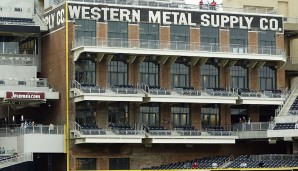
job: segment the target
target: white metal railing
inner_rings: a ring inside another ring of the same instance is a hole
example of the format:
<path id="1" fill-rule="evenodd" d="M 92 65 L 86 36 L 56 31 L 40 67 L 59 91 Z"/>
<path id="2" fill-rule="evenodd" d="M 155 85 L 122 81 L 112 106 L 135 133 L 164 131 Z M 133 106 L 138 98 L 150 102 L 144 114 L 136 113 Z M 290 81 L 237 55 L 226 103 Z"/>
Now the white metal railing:
<path id="1" fill-rule="evenodd" d="M 23 125 L 8 126 L 4 128 L 0 128 L 0 136 L 4 137 L 7 136 L 16 136 L 22 134 L 64 134 L 64 126 L 60 125 L 44 125 L 38 124 L 34 126 L 32 126 L 21 124 Z"/>
<path id="2" fill-rule="evenodd" d="M 0 169 L 11 166 L 17 164 L 29 161 L 33 161 L 33 154 L 31 153 L 24 153 L 22 154 L 15 154 L 10 156 L 6 159 L 4 160 L 0 160 Z"/>
<path id="3" fill-rule="evenodd" d="M 37 56 L 28 55 L 24 54 L 20 55 L 9 55 L 3 54 L 2 56 L 0 53 L 0 65 L 9 65 L 26 66 L 33 66 L 37 65 Z M 10 57 L 10 56 L 14 56 L 14 57 Z M 17 56 L 19 56 L 20 57 L 15 57 Z"/>
<path id="4" fill-rule="evenodd" d="M 267 131 L 270 127 L 270 122 L 253 122 L 249 123 L 247 122 L 245 123 L 238 123 L 232 124 L 231 130 L 235 132 L 244 131 Z"/>
<path id="5" fill-rule="evenodd" d="M 284 17 L 284 23 L 292 23 L 297 24 L 298 22 L 298 18 L 296 17 Z"/>
<path id="6" fill-rule="evenodd" d="M 73 46 L 72 44 L 73 49 L 82 46 L 94 46 L 108 48 L 122 48 L 145 49 L 152 49 L 156 50 L 158 49 L 169 50 L 192 51 L 220 52 L 225 53 L 248 54 L 255 54 L 278 55 L 282 55 L 286 61 L 285 53 L 284 49 L 278 48 L 274 46 L 266 46 L 262 47 L 254 46 L 236 45 L 236 44 L 227 45 L 223 45 L 212 43 L 205 44 L 201 42 L 195 42 L 191 43 L 187 42 L 172 41 L 172 42 L 159 41 L 143 40 L 137 39 L 133 40 L 111 39 L 105 40 L 107 39 L 92 37 L 83 37 L 73 41 Z"/>
<path id="7" fill-rule="evenodd" d="M 132 6 L 130 5 L 145 7 L 155 7 L 172 8 L 187 9 L 208 10 L 217 10 L 221 11 L 238 12 L 254 13 L 273 14 L 277 14 L 278 11 L 270 8 L 252 7 L 236 8 L 228 7 L 224 7 L 223 4 L 218 4 L 214 7 L 209 4 L 205 4 L 202 6 L 199 5 L 199 1 L 197 1 L 197 4 L 189 4 L 184 0 L 55 0 L 53 4 L 53 5 L 57 6 L 60 4 L 64 3 L 65 1 L 72 2 L 82 2 L 93 3 L 112 4 L 127 5 Z"/>
<path id="8" fill-rule="evenodd" d="M 22 79 L 18 78 L 0 78 L 0 86 L 14 86 L 31 87 L 50 87 L 49 83 L 47 78 L 32 78 L 30 79 L 26 78 Z"/>
<path id="9" fill-rule="evenodd" d="M 252 158 L 256 160 L 262 161 L 263 160 L 297 160 L 298 156 L 297 154 L 264 154 L 260 155 L 251 155 L 250 158 Z"/>
<path id="10" fill-rule="evenodd" d="M 287 63 L 290 64 L 298 64 L 298 57 L 288 56 L 287 59 Z M 298 22 L 297 21 L 297 23 L 298 23 Z"/>

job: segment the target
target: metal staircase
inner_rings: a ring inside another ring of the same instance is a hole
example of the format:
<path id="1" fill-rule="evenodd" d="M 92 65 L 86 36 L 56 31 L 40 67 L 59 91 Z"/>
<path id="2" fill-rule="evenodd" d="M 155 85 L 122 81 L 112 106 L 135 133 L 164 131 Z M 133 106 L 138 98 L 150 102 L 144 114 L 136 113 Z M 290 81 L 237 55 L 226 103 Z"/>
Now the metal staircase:
<path id="1" fill-rule="evenodd" d="M 288 114 L 289 110 L 291 107 L 294 101 L 298 95 L 298 78 L 295 78 L 295 80 L 293 82 L 291 92 L 286 98 L 284 104 L 280 106 L 279 107 L 275 112 L 275 121 L 276 123 L 287 122 L 296 122 L 298 120 L 298 116 Z"/>

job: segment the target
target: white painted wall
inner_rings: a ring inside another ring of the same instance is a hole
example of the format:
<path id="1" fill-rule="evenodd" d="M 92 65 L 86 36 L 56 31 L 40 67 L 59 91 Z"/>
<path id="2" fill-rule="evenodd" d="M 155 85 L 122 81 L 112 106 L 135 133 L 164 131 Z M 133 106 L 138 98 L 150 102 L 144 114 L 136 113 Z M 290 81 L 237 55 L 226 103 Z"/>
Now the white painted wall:
<path id="1" fill-rule="evenodd" d="M 27 134 L 23 135 L 20 136 L 23 136 L 24 144 L 24 149 L 23 153 L 28 153 L 32 152 L 37 153 L 63 153 L 64 151 L 64 135 L 62 134 L 56 135 L 50 134 L 52 135 L 44 134 Z"/>
<path id="2" fill-rule="evenodd" d="M 8 78 L 16 79 L 14 78 L 21 79 L 30 79 L 34 77 L 35 79 L 37 76 L 37 70 L 36 66 L 16 66 L 6 65 L 2 65 L 0 68 L 0 79 L 10 79 Z"/>
<path id="3" fill-rule="evenodd" d="M 7 17 L 24 18 L 32 18 L 32 16 L 34 13 L 34 0 L 1 0 L 0 9 L 0 16 L 3 17 Z M 18 10 L 21 9 L 21 11 Z M 17 11 L 16 9 L 17 7 Z"/>
<path id="4" fill-rule="evenodd" d="M 9 150 L 15 150 L 16 153 L 17 151 L 16 152 L 17 146 L 17 136 L 13 136 L 9 137 L 1 137 L 0 140 L 0 147 L 3 148 L 3 146 L 6 151 Z"/>

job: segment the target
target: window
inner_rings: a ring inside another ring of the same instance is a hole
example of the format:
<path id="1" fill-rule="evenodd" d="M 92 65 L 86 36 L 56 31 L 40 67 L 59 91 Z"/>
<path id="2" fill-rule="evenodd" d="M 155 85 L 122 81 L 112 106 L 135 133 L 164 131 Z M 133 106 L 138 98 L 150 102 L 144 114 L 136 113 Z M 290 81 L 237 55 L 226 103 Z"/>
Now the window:
<path id="1" fill-rule="evenodd" d="M 235 65 L 230 68 L 231 81 L 230 85 L 235 88 L 247 88 L 248 86 L 247 79 L 248 81 L 248 75 L 247 68 L 246 68 L 243 66 L 237 66 Z"/>
<path id="2" fill-rule="evenodd" d="M 218 51 L 219 45 L 219 28 L 213 27 L 205 27 L 201 26 L 200 31 L 200 42 L 201 50 L 208 51 Z"/>
<path id="3" fill-rule="evenodd" d="M 147 126 L 159 126 L 160 124 L 159 106 L 159 104 L 157 103 L 149 103 L 151 104 L 144 105 L 140 107 L 140 111 L 142 118 L 142 123 L 146 125 Z"/>
<path id="4" fill-rule="evenodd" d="M 95 69 L 96 71 L 96 66 L 95 61 L 87 59 L 79 59 L 76 63 L 75 68 L 75 80 L 82 84 L 95 85 L 96 83 L 96 74 Z"/>
<path id="5" fill-rule="evenodd" d="M 175 106 L 171 107 L 172 119 L 173 127 L 188 126 L 190 126 L 191 122 L 190 124 L 190 108 L 188 104 L 181 104 L 181 106 Z"/>
<path id="6" fill-rule="evenodd" d="M 94 124 L 95 119 L 96 121 L 95 114 L 95 108 L 92 102 L 79 102 L 76 106 L 76 122 L 80 125 L 90 124 Z"/>
<path id="7" fill-rule="evenodd" d="M 128 41 L 127 43 L 128 37 L 128 23 L 126 22 L 112 21 L 108 21 L 108 32 L 109 46 L 116 47 L 127 47 L 128 45 Z"/>
<path id="8" fill-rule="evenodd" d="M 246 105 L 234 105 L 236 106 L 232 106 L 230 107 L 231 117 L 231 123 L 239 123 L 239 119 L 245 117 L 247 120 L 248 118 L 248 106 Z"/>
<path id="9" fill-rule="evenodd" d="M 220 106 L 216 104 L 212 104 L 214 105 L 206 105 L 201 108 L 201 113 L 202 127 L 211 126 L 217 126 L 219 123 L 219 114 Z"/>
<path id="10" fill-rule="evenodd" d="M 96 38 L 96 20 L 77 19 L 76 19 L 75 22 L 75 35 L 77 40 L 85 41 L 84 42 L 84 44 L 87 45 L 96 45 L 96 39 L 93 38 Z M 83 39 L 85 40 L 82 40 Z"/>
<path id="11" fill-rule="evenodd" d="M 76 170 L 96 170 L 96 158 L 77 158 L 76 161 Z"/>
<path id="12" fill-rule="evenodd" d="M 114 123 L 119 125 L 128 124 L 129 122 L 129 103 L 127 102 L 114 102 L 116 103 L 111 103 L 108 107 L 109 111 L 109 115 L 108 122 L 110 123 Z"/>
<path id="13" fill-rule="evenodd" d="M 189 36 L 190 28 L 189 26 L 179 25 L 171 25 L 170 29 L 171 43 L 171 49 L 184 50 L 189 49 Z"/>
<path id="14" fill-rule="evenodd" d="M 273 67 L 265 66 L 264 66 L 259 69 L 259 80 L 260 88 L 261 90 L 270 89 L 276 89 L 276 73 L 275 69 L 271 68 Z"/>
<path id="15" fill-rule="evenodd" d="M 274 31 L 262 31 L 264 32 L 259 32 L 258 37 L 258 41 L 259 53 L 262 54 L 275 54 L 276 44 L 276 36 Z"/>
<path id="16" fill-rule="evenodd" d="M 183 63 L 173 63 L 171 66 L 171 78 L 172 88 L 179 87 L 189 87 L 189 81 L 190 83 L 189 76 L 190 71 L 188 66 L 187 66 Z"/>
<path id="17" fill-rule="evenodd" d="M 130 159 L 128 158 L 110 158 L 109 161 L 109 170 L 129 170 L 130 168 Z"/>
<path id="18" fill-rule="evenodd" d="M 201 84 L 203 89 L 214 87 L 218 87 L 219 85 L 219 72 L 218 67 L 212 64 L 206 64 L 202 66 L 201 67 Z"/>
<path id="19" fill-rule="evenodd" d="M 140 64 L 140 81 L 145 84 L 149 86 L 159 86 L 159 64 L 157 62 L 149 61 L 145 61 Z"/>
<path id="20" fill-rule="evenodd" d="M 110 86 L 119 85 L 127 85 L 128 83 L 128 66 L 126 62 L 125 61 L 115 60 L 111 60 L 108 66 L 108 77 Z"/>
<path id="21" fill-rule="evenodd" d="M 153 48 L 155 49 L 159 47 L 159 24 L 149 23 L 140 23 L 139 28 L 140 35 L 140 39 L 141 47 L 149 48 Z"/>
<path id="22" fill-rule="evenodd" d="M 231 28 L 230 31 L 230 44 L 232 52 L 239 53 L 247 53 L 248 35 L 248 30 L 242 29 Z"/>

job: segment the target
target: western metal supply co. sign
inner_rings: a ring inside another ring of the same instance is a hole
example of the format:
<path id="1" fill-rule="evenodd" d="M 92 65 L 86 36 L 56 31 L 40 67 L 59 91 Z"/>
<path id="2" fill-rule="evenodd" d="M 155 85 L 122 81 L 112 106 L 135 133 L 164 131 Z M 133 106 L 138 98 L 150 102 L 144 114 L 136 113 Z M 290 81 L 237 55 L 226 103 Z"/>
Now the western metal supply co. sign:
<path id="1" fill-rule="evenodd" d="M 230 28 L 251 29 L 255 28 L 261 30 L 267 30 L 279 32 L 283 32 L 283 19 L 281 16 L 271 15 L 262 15 L 227 13 L 217 11 L 183 10 L 170 9 L 152 8 L 117 6 L 111 6 L 104 4 L 68 4 L 68 12 L 69 20 L 81 19 L 96 20 L 99 22 L 112 21 L 120 21 L 132 23 L 139 23 L 143 22 L 148 23 L 157 23 L 161 25 L 169 25 L 173 24 L 176 25 L 203 26 L 226 28 Z M 62 27 L 65 22 L 65 4 L 45 14 L 44 16 L 44 20 L 48 25 L 51 31 Z"/>

